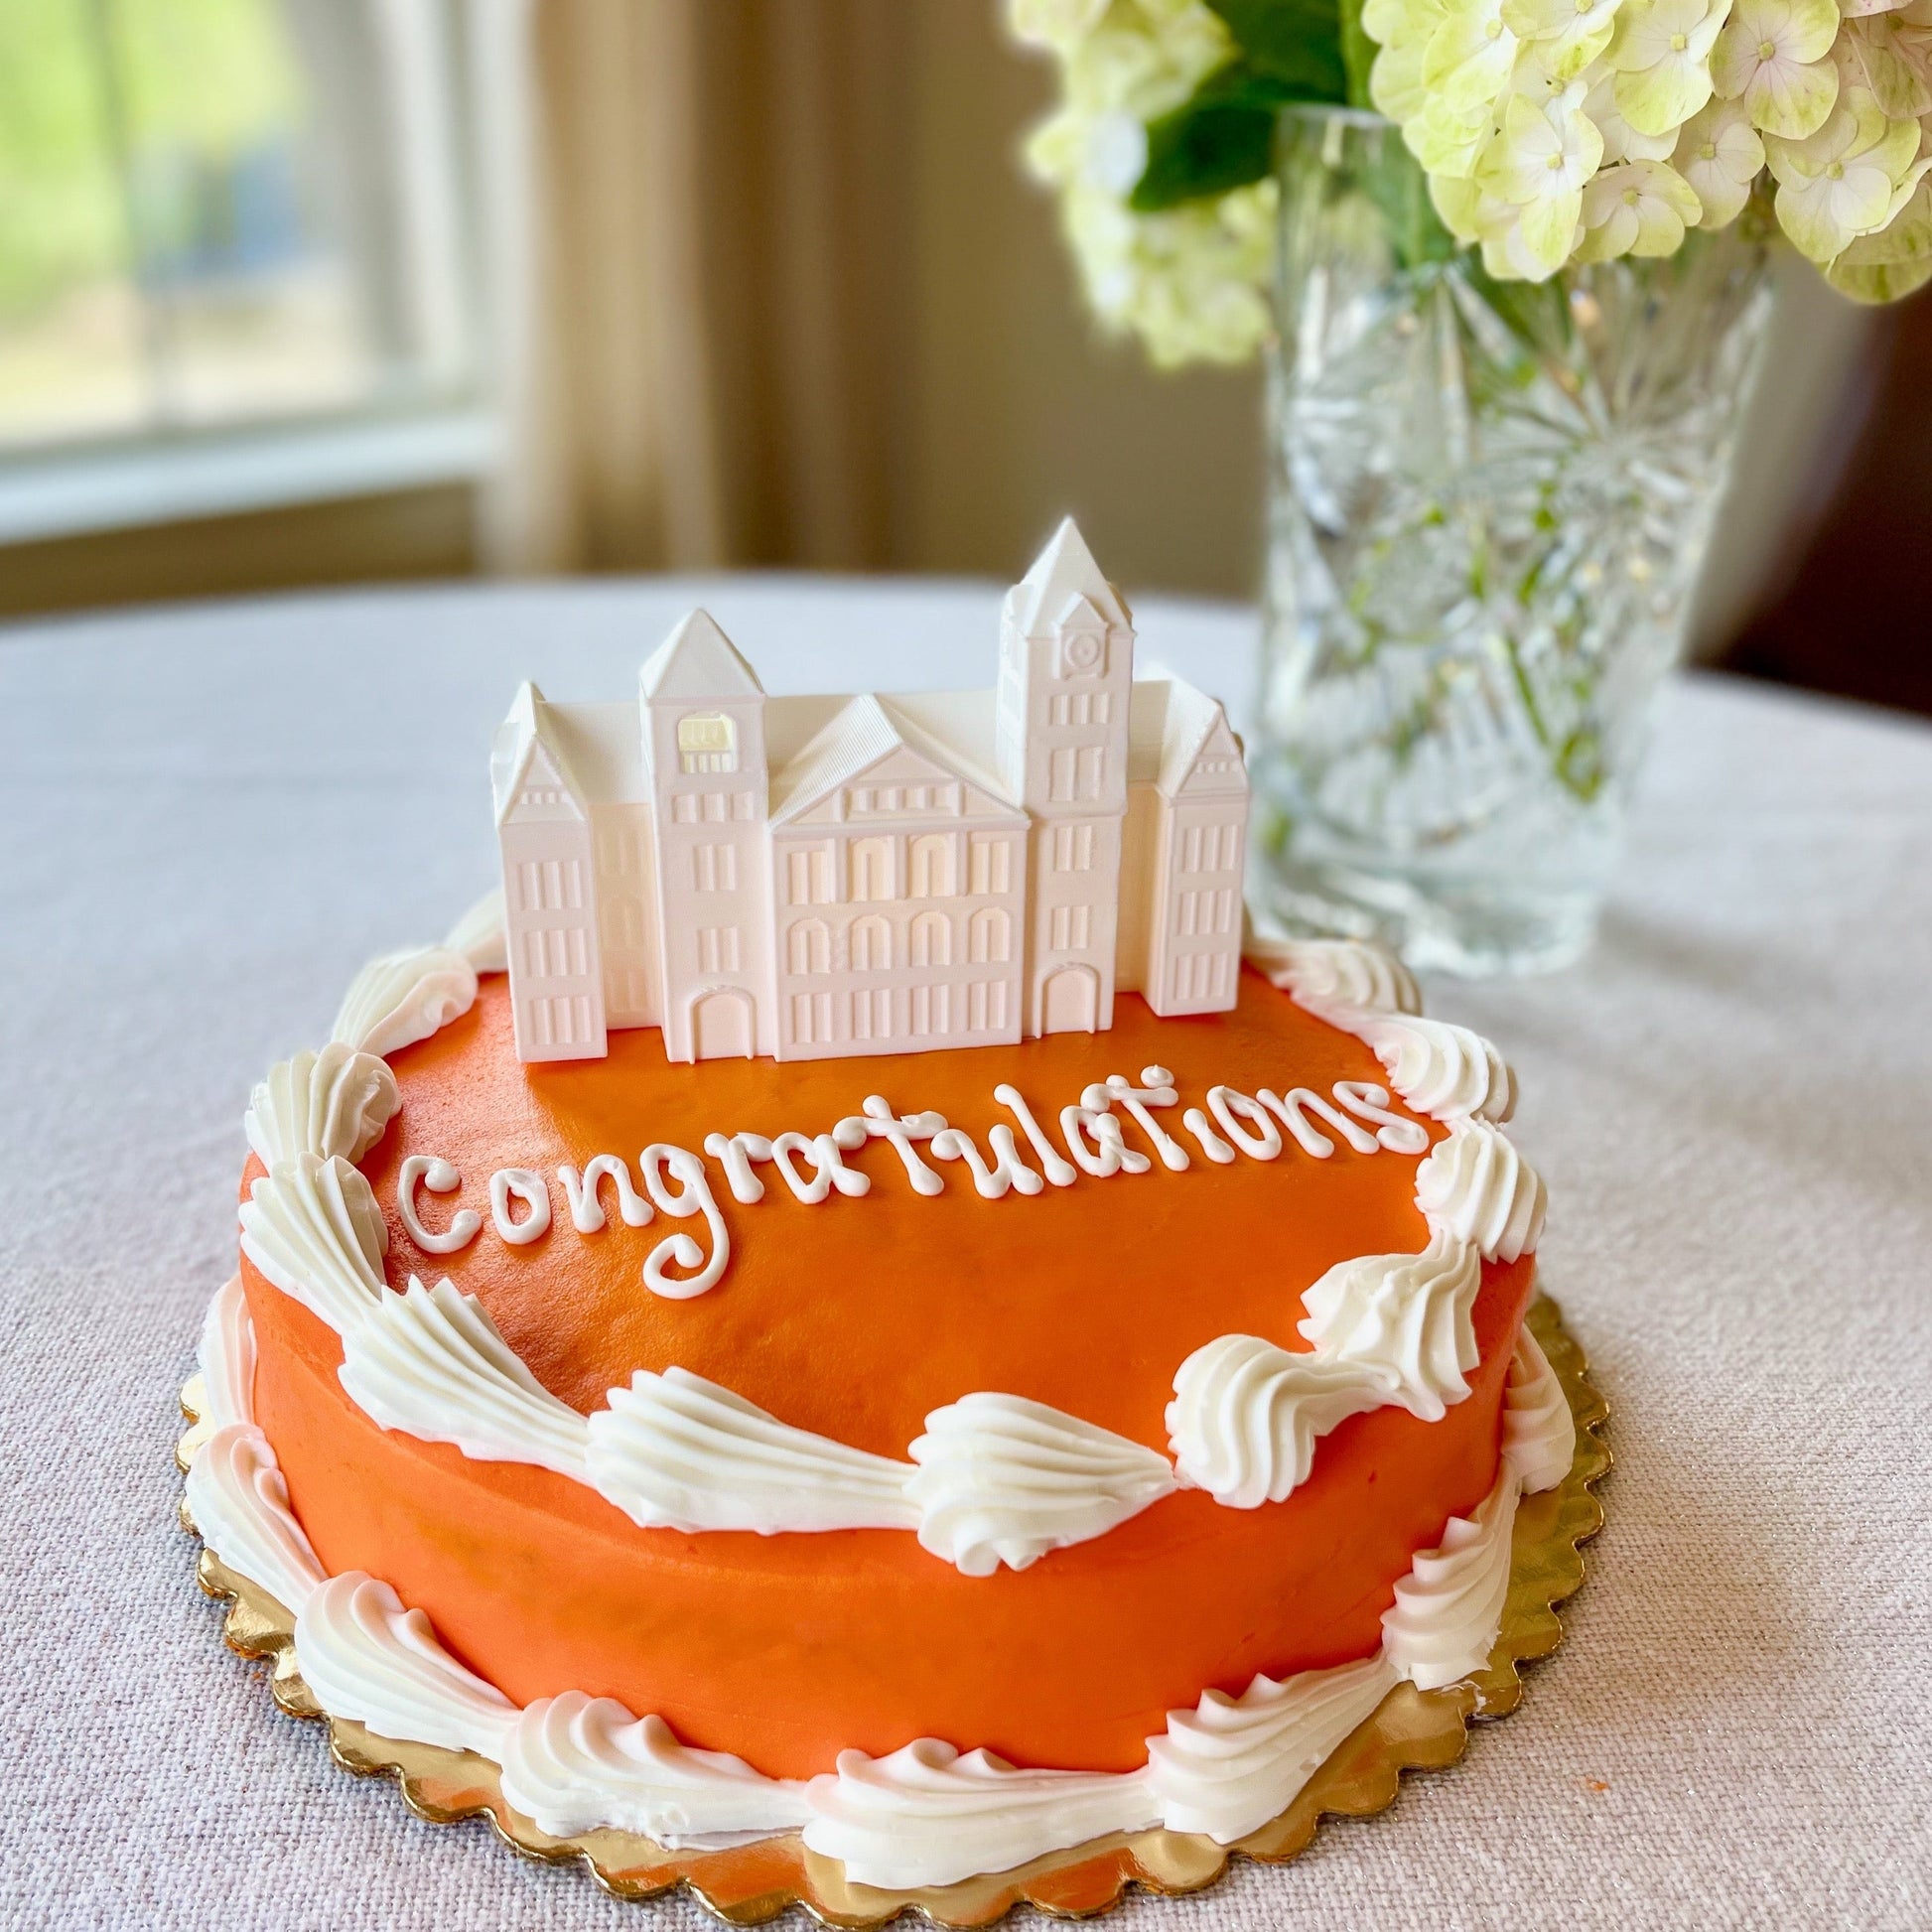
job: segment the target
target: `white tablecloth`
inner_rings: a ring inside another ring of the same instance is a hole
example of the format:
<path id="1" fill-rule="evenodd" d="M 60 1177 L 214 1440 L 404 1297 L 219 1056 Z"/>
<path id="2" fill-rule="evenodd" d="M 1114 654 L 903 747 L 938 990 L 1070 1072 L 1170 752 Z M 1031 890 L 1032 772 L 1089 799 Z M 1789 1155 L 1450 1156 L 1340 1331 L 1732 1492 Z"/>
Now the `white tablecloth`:
<path id="1" fill-rule="evenodd" d="M 1888 1926 L 1932 1925 L 1932 731 L 1723 681 L 1689 680 L 1671 695 L 1601 945 L 1581 968 L 1524 986 L 1431 988 L 1432 1010 L 1478 1025 L 1508 1049 L 1526 1090 L 1517 1135 L 1553 1189 L 1542 1269 L 1615 1408 L 1607 1521 L 1560 1657 L 1534 1672 L 1524 1708 L 1373 1822 L 1331 1823 L 1294 1867 L 1246 1868 L 1190 1901 L 1137 1900 L 1117 1922 L 1144 1926 Z M 75 621 L 0 634 L 0 1320 L 6 1640 L 0 1663 L 0 1923 L 177 1927 L 642 1925 L 578 1871 L 522 1863 L 475 1825 L 448 1831 L 409 1818 L 392 1788 L 336 1771 L 317 1728 L 278 1716 L 257 1673 L 225 1652 L 175 1516 L 174 1401 L 206 1299 L 229 1270 L 246 1090 L 276 1057 L 322 1036 L 352 970 L 375 950 L 436 935 L 490 880 L 485 741 L 522 675 L 559 697 L 621 695 L 669 621 L 700 593 L 777 689 L 978 683 L 991 677 L 996 597 L 980 587 L 747 580 L 332 596 Z M 1142 646 L 1246 708 L 1254 621 L 1242 611 L 1145 601 Z M 696 1925 L 700 1908 L 681 1899 L 650 1923 Z"/>

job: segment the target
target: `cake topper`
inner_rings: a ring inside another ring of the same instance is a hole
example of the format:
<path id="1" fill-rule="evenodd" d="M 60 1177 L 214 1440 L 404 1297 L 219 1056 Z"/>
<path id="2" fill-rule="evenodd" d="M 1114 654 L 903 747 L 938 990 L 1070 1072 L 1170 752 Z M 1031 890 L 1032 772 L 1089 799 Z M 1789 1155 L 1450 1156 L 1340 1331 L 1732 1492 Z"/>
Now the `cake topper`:
<path id="1" fill-rule="evenodd" d="M 1165 672 L 1135 679 L 1133 618 L 1068 518 L 1002 606 L 997 689 L 909 695 L 772 697 L 710 616 L 693 611 L 643 665 L 637 702 L 552 704 L 526 682 L 496 736 L 491 759 L 516 1049 L 524 1062 L 603 1057 L 610 1029 L 658 1027 L 671 1061 L 765 1055 L 784 1060 L 984 1045 L 1111 1027 L 1116 992 L 1134 989 L 1163 1018 L 1234 1008 L 1242 937 L 1241 874 L 1249 789 L 1240 747 L 1218 702 Z"/>

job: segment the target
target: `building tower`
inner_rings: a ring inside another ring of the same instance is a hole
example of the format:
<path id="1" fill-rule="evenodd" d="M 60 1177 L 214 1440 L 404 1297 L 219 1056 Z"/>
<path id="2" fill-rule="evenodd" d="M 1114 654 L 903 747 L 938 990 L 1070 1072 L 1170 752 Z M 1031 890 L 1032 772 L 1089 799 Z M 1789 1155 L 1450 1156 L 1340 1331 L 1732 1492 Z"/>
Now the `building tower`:
<path id="1" fill-rule="evenodd" d="M 1024 1032 L 1028 1035 L 1107 1029 L 1112 1023 L 1123 825 L 1126 810 L 1134 633 L 1127 605 L 1100 572 L 1071 517 L 1063 523 L 1003 606 L 995 748 L 1005 787 L 1033 818 Z"/>
<path id="2" fill-rule="evenodd" d="M 686 618 L 642 667 L 640 682 L 643 740 L 653 807 L 664 1046 L 671 1061 L 772 1054 L 777 1037 L 772 1011 L 766 822 L 768 797 L 764 719 L 765 696 L 754 672 L 709 616 L 699 610 Z"/>
<path id="3" fill-rule="evenodd" d="M 547 707 L 535 684 L 523 684 L 492 747 L 491 773 L 504 887 L 506 950 L 517 1054 L 524 1061 L 602 1057 L 607 1050 L 605 1006 L 598 929 L 595 858 L 589 814 L 581 788 L 545 730 Z"/>

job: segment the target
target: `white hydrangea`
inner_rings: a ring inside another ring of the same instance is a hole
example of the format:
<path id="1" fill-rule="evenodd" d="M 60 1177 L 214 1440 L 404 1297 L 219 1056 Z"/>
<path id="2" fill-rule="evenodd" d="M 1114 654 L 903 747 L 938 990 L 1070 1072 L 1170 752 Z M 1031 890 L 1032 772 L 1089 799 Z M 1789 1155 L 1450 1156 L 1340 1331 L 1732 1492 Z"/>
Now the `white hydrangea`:
<path id="1" fill-rule="evenodd" d="M 1009 19 L 1018 38 L 1050 49 L 1062 66 L 1063 105 L 1031 135 L 1025 155 L 1033 173 L 1059 193 L 1063 227 L 1096 315 L 1110 328 L 1136 333 L 1162 366 L 1196 360 L 1239 363 L 1252 356 L 1272 326 L 1268 294 L 1274 255 L 1275 184 L 1262 181 L 1224 196 L 1154 213 L 1137 213 L 1127 201 L 1147 162 L 1145 124 L 1187 100 L 1203 77 L 1228 61 L 1235 48 L 1217 14 L 1197 0 L 1010 0 Z"/>
<path id="2" fill-rule="evenodd" d="M 1376 49 L 1369 93 L 1428 173 L 1432 199 L 1445 224 L 1499 277 L 1541 281 L 1573 262 L 1672 253 L 1691 226 L 1721 227 L 1737 218 L 1766 175 L 1779 224 L 1837 285 L 1863 299 L 1889 300 L 1932 277 L 1932 0 L 1365 0 L 1361 25 Z M 1059 194 L 1065 230 L 1094 309 L 1108 326 L 1140 335 L 1157 363 L 1245 360 L 1269 334 L 1275 200 L 1270 180 L 1151 215 L 1128 205 L 1147 160 L 1146 124 L 1180 104 L 1236 51 L 1224 22 L 1202 0 L 1007 0 L 1015 37 L 1050 52 L 1062 70 L 1063 103 L 1029 139 L 1029 166 Z"/>
<path id="3" fill-rule="evenodd" d="M 1363 26 L 1378 46 L 1370 93 L 1430 175 L 1433 200 L 1451 232 L 1481 247 L 1489 272 L 1541 280 L 1571 262 L 1673 252 L 1690 226 L 1720 227 L 1738 217 L 1768 169 L 1778 220 L 1795 244 L 1851 292 L 1884 300 L 1932 274 L 1932 0 L 1369 0 Z"/>

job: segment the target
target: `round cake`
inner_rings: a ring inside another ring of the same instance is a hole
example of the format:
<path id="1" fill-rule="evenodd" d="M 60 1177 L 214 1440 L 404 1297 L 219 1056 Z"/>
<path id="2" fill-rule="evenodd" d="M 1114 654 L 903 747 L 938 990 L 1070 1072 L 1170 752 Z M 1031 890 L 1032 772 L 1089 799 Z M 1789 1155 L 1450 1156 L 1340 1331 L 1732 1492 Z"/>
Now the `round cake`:
<path id="1" fill-rule="evenodd" d="M 190 1471 L 189 1509 L 211 1551 L 291 1610 L 299 1670 L 321 1707 L 383 1735 L 476 1751 L 501 1767 L 504 1799 L 558 1836 L 612 1825 L 675 1847 L 794 1831 L 864 1884 L 934 1886 L 1109 1833 L 1162 1825 L 1232 1844 L 1266 1824 L 1396 1685 L 1443 1686 L 1483 1667 L 1501 1619 L 1516 1497 L 1570 1470 L 1570 1413 L 1525 1325 L 1544 1189 L 1503 1134 L 1514 1082 L 1486 1041 L 1418 1015 L 1414 984 L 1385 956 L 1345 941 L 1252 943 L 1230 1010 L 1164 1019 L 1124 992 L 1105 1031 L 876 1059 L 670 1061 L 653 1032 L 614 1034 L 601 1059 L 520 1060 L 496 917 L 485 910 L 443 946 L 376 962 L 353 988 L 329 1045 L 276 1067 L 251 1106 L 238 1280 L 216 1297 L 202 1349 L 212 1432 Z"/>

